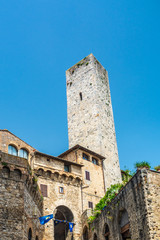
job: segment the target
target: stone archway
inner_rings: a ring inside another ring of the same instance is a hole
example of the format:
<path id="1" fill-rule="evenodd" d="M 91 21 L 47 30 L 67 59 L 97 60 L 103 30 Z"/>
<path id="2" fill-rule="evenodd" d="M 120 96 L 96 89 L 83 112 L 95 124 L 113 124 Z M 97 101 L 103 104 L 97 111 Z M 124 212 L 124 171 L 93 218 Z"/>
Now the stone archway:
<path id="1" fill-rule="evenodd" d="M 83 230 L 83 240 L 88 240 L 89 239 L 88 236 L 88 229 L 86 225 Z"/>
<path id="2" fill-rule="evenodd" d="M 59 223 L 54 225 L 54 240 L 71 240 L 73 238 L 73 234 L 71 232 L 70 234 L 69 228 L 69 224 L 64 222 L 65 223 Z M 74 217 L 72 211 L 67 207 L 63 205 L 61 205 L 56 208 L 56 210 L 55 219 L 60 220 L 65 220 L 69 222 L 73 222 L 74 221 Z"/>
<path id="3" fill-rule="evenodd" d="M 126 209 L 122 209 L 124 210 L 120 211 L 119 215 L 119 219 L 120 229 L 122 240 L 131 240 L 130 226 L 129 222 L 128 211 L 127 213 Z"/>

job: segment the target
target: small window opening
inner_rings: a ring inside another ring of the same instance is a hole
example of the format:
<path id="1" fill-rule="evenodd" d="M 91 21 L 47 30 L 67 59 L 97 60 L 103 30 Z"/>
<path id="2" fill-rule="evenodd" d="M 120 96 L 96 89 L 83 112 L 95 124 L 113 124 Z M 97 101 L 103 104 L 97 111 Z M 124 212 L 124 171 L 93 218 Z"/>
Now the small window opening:
<path id="1" fill-rule="evenodd" d="M 81 102 L 82 100 L 82 92 L 79 93 L 80 97 Z"/>
<path id="2" fill-rule="evenodd" d="M 70 166 L 65 164 L 64 167 L 64 171 L 69 172 L 70 172 Z"/>
<path id="3" fill-rule="evenodd" d="M 98 160 L 92 157 L 92 162 L 93 164 L 98 165 Z"/>
<path id="4" fill-rule="evenodd" d="M 85 172 L 86 181 L 87 180 L 91 181 L 90 180 L 90 172 L 86 171 Z"/>
<path id="5" fill-rule="evenodd" d="M 89 156 L 87 154 L 83 153 L 83 159 L 89 161 Z"/>
<path id="6" fill-rule="evenodd" d="M 50 162 L 50 159 L 47 159 L 48 162 Z"/>
<path id="7" fill-rule="evenodd" d="M 92 209 L 93 209 L 93 202 L 88 201 L 90 202 L 88 202 L 88 207 Z"/>
<path id="8" fill-rule="evenodd" d="M 64 192 L 64 188 L 63 187 L 59 187 L 59 191 L 62 195 Z"/>

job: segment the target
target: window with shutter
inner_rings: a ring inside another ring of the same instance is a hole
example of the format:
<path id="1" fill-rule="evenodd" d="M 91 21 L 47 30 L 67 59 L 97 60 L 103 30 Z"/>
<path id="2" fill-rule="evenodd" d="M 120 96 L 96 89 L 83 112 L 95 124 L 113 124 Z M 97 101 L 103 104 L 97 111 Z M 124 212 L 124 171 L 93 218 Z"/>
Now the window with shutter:
<path id="1" fill-rule="evenodd" d="M 85 170 L 86 180 L 90 180 L 90 172 L 86 171 Z"/>
<path id="2" fill-rule="evenodd" d="M 47 197 L 48 196 L 47 191 L 47 185 L 41 184 L 40 185 L 41 192 L 43 197 Z"/>
<path id="3" fill-rule="evenodd" d="M 88 202 L 88 207 L 92 209 L 93 209 L 93 202 L 88 201 L 90 202 Z"/>

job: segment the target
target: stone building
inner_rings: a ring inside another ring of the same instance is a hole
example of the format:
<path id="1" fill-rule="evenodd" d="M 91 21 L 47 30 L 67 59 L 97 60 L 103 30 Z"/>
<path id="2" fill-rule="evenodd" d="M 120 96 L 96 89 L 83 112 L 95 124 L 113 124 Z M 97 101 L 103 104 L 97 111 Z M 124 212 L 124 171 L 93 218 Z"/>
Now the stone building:
<path id="1" fill-rule="evenodd" d="M 45 154 L 38 151 L 6 129 L 4 130 L 0 130 L 0 149 L 2 153 L 8 157 L 11 162 L 14 158 L 15 169 L 16 168 L 18 172 L 17 164 L 22 160 L 29 172 L 27 176 L 32 179 L 36 177 L 39 188 L 43 196 L 43 205 L 41 205 L 41 212 L 40 212 L 34 216 L 31 212 L 30 218 L 37 219 L 42 215 L 48 215 L 53 213 L 56 219 L 65 220 L 75 223 L 73 236 L 75 240 L 81 239 L 82 228 L 81 219 L 81 215 L 84 210 L 94 208 L 95 204 L 104 196 L 105 190 L 104 186 L 103 163 L 104 157 L 96 153 L 78 145 L 61 154 L 60 156 L 56 157 Z M 54 239 L 56 240 L 71 239 L 72 235 L 68 230 L 68 225 L 61 223 L 55 227 L 52 221 L 49 221 L 44 227 L 43 240 Z M 7 171 L 6 168 L 3 164 L 7 164 L 8 169 L 8 163 L 4 158 L 0 163 L 2 172 Z M 21 177 L 24 186 L 27 186 L 26 177 Z M 4 222 L 3 215 L 3 207 L 1 206 L 2 211 L 0 216 L 0 220 Z M 22 201 L 26 204 L 26 196 L 22 194 Z M 34 207 L 31 200 L 28 209 Z M 14 182 L 10 191 L 14 193 L 14 186 Z M 29 228 L 35 234 L 34 228 L 33 226 Z M 36 239 L 42 239 L 42 237 L 38 234 Z M 22 232 L 27 231 L 24 225 Z M 39 221 L 36 226 L 40 227 Z M 2 196 L 5 194 L 2 191 Z M 1 177 L 3 180 L 3 173 Z M 22 175 L 22 170 L 20 168 L 21 173 Z"/>
<path id="2" fill-rule="evenodd" d="M 158 239 L 160 218 L 160 210 L 159 173 L 151 171 L 141 171 L 137 173 L 118 195 L 114 200 L 111 205 L 106 207 L 102 213 L 93 224 L 89 231 L 87 220 L 88 212 L 92 210 L 99 201 L 104 195 L 106 190 L 110 185 L 121 181 L 121 174 L 119 163 L 109 85 L 107 72 L 91 53 L 90 55 L 66 71 L 67 86 L 68 125 L 69 141 L 69 149 L 57 157 L 40 152 L 6 129 L 0 131 L 0 240 L 17 240 L 21 239 L 26 240 L 81 240 L 104 239 L 117 240 L 124 239 L 141 240 Z M 53 213 L 54 219 L 65 220 L 55 226 L 54 221 L 50 221 L 43 226 L 39 222 L 38 217 Z M 69 226 L 66 221 L 75 223 L 72 234 L 69 230 Z"/>

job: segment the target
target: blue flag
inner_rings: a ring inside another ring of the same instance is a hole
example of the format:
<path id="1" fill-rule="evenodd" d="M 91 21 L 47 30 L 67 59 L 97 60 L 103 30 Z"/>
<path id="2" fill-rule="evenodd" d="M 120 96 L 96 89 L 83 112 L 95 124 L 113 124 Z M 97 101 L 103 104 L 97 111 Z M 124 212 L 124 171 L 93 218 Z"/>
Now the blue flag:
<path id="1" fill-rule="evenodd" d="M 73 229 L 74 223 L 69 222 L 69 228 L 70 232 L 73 232 Z"/>
<path id="2" fill-rule="evenodd" d="M 40 224 L 43 225 L 49 221 L 53 218 L 53 214 L 51 214 L 49 215 L 44 216 L 40 217 L 39 216 Z"/>

